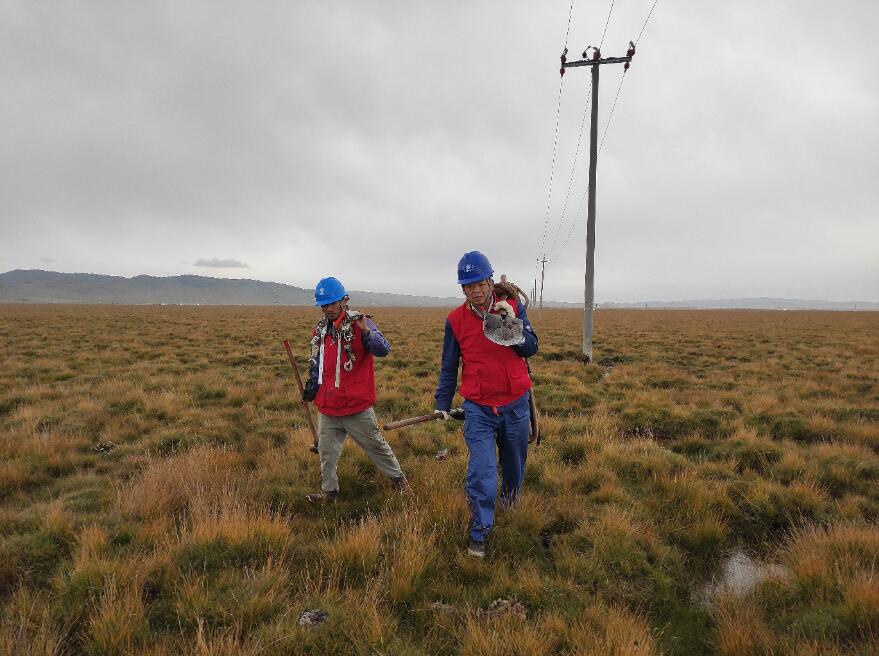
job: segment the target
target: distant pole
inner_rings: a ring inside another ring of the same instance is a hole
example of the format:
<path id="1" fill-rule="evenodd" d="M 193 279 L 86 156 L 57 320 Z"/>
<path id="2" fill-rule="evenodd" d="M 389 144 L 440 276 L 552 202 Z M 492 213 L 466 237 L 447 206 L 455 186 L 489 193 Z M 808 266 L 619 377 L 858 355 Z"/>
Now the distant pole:
<path id="1" fill-rule="evenodd" d="M 544 254 L 544 257 L 540 260 L 541 266 L 540 294 L 539 299 L 539 306 L 541 310 L 543 307 L 543 290 L 544 286 L 545 264 L 547 261 Z"/>
<path id="2" fill-rule="evenodd" d="M 625 57 L 601 59 L 600 49 L 594 48 L 591 60 L 586 59 L 589 47 L 584 51 L 582 60 L 568 63 L 564 53 L 561 58 L 562 66 L 559 72 L 563 75 L 567 67 L 592 66 L 592 99 L 590 134 L 590 160 L 588 184 L 587 228 L 584 297 L 583 347 L 583 357 L 586 362 L 593 362 L 592 339 L 593 333 L 594 285 L 594 261 L 595 239 L 596 205 L 597 147 L 599 66 L 603 64 L 624 63 L 627 70 L 635 51 L 634 44 L 630 42 L 630 47 Z"/>

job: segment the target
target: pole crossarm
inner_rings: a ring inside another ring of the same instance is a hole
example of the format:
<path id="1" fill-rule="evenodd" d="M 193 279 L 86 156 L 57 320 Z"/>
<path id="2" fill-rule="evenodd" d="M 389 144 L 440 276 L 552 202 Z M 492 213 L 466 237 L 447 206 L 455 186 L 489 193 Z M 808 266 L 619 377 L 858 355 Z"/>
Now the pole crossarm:
<path id="1" fill-rule="evenodd" d="M 629 63 L 633 60 L 631 56 L 626 56 L 624 57 L 612 57 L 600 59 L 586 59 L 563 63 L 561 67 L 565 68 L 587 66 L 592 66 L 604 64 Z"/>

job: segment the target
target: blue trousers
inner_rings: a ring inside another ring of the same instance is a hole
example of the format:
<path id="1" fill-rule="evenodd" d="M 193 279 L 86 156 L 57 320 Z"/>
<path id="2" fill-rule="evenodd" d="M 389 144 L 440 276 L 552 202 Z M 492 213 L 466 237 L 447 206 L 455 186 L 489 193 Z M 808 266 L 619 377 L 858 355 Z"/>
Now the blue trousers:
<path id="1" fill-rule="evenodd" d="M 507 405 L 494 408 L 466 401 L 462 404 L 465 411 L 464 436 L 469 452 L 469 458 L 466 482 L 466 491 L 471 512 L 470 538 L 476 541 L 484 541 L 494 524 L 495 506 L 498 489 L 498 459 L 501 472 L 501 503 L 512 504 L 516 502 L 524 477 L 527 455 L 530 420 L 529 391 L 522 396 Z"/>

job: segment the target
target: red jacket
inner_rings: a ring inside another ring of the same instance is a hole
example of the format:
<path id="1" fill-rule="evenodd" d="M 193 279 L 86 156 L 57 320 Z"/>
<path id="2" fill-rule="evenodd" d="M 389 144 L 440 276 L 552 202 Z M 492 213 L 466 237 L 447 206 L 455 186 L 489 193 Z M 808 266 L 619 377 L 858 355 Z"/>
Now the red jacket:
<path id="1" fill-rule="evenodd" d="M 324 339 L 323 374 L 322 381 L 314 401 L 319 411 L 323 414 L 331 416 L 340 416 L 358 413 L 373 406 L 376 401 L 374 370 L 374 357 L 363 346 L 361 330 L 358 323 L 353 322 L 352 326 L 354 333 L 352 341 L 355 362 L 351 372 L 345 372 L 344 365 L 347 360 L 347 355 L 343 347 L 341 354 L 339 388 L 335 384 L 336 353 L 339 348 L 338 340 L 333 339 L 328 333 Z"/>
<path id="2" fill-rule="evenodd" d="M 484 334 L 482 321 L 465 302 L 448 315 L 449 324 L 461 350 L 462 367 L 460 391 L 461 396 L 477 404 L 495 407 L 505 405 L 517 399 L 532 387 L 525 359 L 516 353 L 511 347 L 498 345 L 487 339 Z M 518 303 L 513 298 L 507 301 L 513 308 L 514 313 L 518 311 Z"/>

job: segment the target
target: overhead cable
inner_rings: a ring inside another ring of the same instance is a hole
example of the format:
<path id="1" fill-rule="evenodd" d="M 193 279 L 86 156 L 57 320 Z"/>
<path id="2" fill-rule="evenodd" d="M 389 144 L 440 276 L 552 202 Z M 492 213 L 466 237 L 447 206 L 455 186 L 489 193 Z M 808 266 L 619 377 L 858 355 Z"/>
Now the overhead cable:
<path id="1" fill-rule="evenodd" d="M 563 84 L 563 76 L 560 75 L 557 105 L 557 110 L 555 124 L 555 130 L 550 174 L 549 180 L 542 239 L 541 238 L 540 252 L 544 249 L 549 218 L 553 183 L 558 141 L 559 124 L 561 103 Z M 562 56 L 563 61 L 568 51 L 568 44 L 574 0 L 571 0 L 564 43 L 564 48 Z M 535 278 L 538 270 L 535 266 Z"/>
<path id="2" fill-rule="evenodd" d="M 602 149 L 618 102 L 621 95 L 621 91 L 627 70 L 627 67 L 622 74 L 602 136 L 598 150 L 598 155 L 600 155 Z M 562 244 L 556 249 L 551 257 L 553 259 L 559 256 L 567 244 L 573 232 L 574 225 L 579 217 L 583 206 L 588 195 L 588 187 L 582 195 L 575 217 Z M 637 38 L 633 42 L 632 46 L 637 46 L 645 31 L 659 0 L 654 0 L 650 9 L 642 25 Z"/>
<path id="3" fill-rule="evenodd" d="M 573 185 L 576 172 L 576 167 L 578 162 L 586 118 L 589 110 L 589 100 L 591 96 L 592 83 L 590 78 L 589 89 L 587 92 L 586 101 L 579 129 L 577 145 L 575 149 L 567 191 L 562 207 L 557 228 L 554 232 L 550 247 L 547 250 L 551 252 L 555 250 L 565 224 L 568 204 Z M 615 4 L 615 0 L 611 0 L 598 50 L 600 50 L 605 39 Z M 548 217 L 548 208 L 547 209 L 547 219 Z"/>

